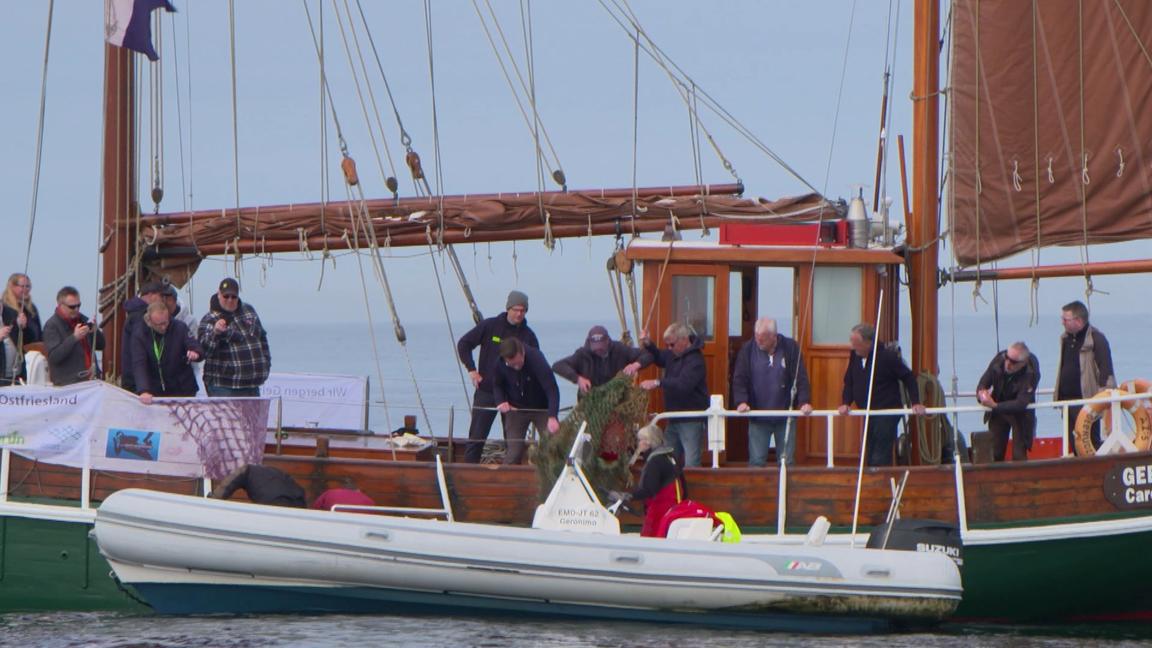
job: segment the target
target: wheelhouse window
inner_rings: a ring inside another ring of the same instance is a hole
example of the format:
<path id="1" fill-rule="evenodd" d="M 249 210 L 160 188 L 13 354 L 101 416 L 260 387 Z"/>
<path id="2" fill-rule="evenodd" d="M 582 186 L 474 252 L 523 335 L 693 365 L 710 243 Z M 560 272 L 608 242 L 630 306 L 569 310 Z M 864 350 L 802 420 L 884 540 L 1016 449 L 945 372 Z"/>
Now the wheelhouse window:
<path id="1" fill-rule="evenodd" d="M 812 338 L 813 344 L 846 344 L 851 327 L 859 323 L 861 308 L 862 270 L 858 267 L 818 266 L 813 271 Z"/>
<path id="2" fill-rule="evenodd" d="M 692 276 L 680 275 L 672 277 L 672 322 L 686 324 L 691 327 L 699 339 L 708 342 L 714 340 L 714 319 L 713 315 L 715 298 L 714 276 Z"/>

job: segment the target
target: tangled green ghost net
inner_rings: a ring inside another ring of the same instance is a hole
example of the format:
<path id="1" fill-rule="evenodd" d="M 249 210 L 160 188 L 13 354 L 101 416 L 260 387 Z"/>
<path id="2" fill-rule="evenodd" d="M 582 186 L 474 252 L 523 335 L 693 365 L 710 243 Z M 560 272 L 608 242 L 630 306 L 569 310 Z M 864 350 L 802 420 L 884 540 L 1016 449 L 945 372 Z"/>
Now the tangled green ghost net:
<path id="1" fill-rule="evenodd" d="M 591 484 L 600 491 L 625 489 L 630 481 L 630 472 L 627 464 L 636 445 L 635 431 L 647 421 L 648 394 L 633 384 L 632 378 L 621 375 L 606 383 L 589 391 L 562 422 L 559 432 L 554 435 L 543 435 L 533 457 L 538 473 L 540 489 L 539 500 L 544 501 L 563 468 L 577 432 L 583 422 L 588 421 L 587 431 L 592 437 L 582 465 L 583 469 Z"/>

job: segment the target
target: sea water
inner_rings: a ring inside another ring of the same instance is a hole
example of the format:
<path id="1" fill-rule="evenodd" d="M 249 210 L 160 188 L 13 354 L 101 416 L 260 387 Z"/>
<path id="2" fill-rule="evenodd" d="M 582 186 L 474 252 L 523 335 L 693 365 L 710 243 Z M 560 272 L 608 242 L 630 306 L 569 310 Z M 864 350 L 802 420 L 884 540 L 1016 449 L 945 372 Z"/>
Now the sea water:
<path id="1" fill-rule="evenodd" d="M 798 646 L 838 646 L 868 648 L 931 648 L 935 647 L 1016 648 L 1111 647 L 1148 645 L 1152 632 L 1148 627 L 1098 625 L 1084 626 L 975 626 L 945 625 L 931 632 L 865 636 L 795 635 L 681 626 L 589 620 L 525 620 L 508 618 L 456 617 L 420 615 L 401 609 L 389 615 L 351 616 L 264 615 L 260 616 L 166 617 L 144 614 L 86 613 L 24 614 L 0 615 L 0 645 L 26 648 L 103 647 L 109 648 L 168 647 L 255 648 L 259 647 L 398 646 L 426 648 L 553 648 L 570 647 L 667 648 L 674 645 L 695 648 L 746 648 Z"/>

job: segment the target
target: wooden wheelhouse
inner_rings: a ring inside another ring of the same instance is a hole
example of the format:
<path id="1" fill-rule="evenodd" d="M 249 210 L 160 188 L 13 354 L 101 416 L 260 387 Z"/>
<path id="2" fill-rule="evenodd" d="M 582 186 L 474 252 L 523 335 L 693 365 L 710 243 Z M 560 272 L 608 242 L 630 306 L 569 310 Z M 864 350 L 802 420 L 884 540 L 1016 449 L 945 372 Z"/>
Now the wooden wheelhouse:
<path id="1" fill-rule="evenodd" d="M 882 317 L 876 328 L 881 342 L 898 338 L 898 267 L 904 259 L 889 248 L 858 249 L 844 246 L 842 234 L 815 246 L 776 245 L 772 242 L 792 239 L 798 232 L 817 231 L 817 225 L 723 225 L 719 243 L 633 240 L 626 253 L 643 268 L 643 304 L 653 304 L 648 333 L 658 344 L 665 328 L 676 321 L 689 324 L 703 340 L 710 393 L 724 396 L 725 407 L 732 409 L 730 383 L 736 355 L 743 344 L 752 339 L 755 321 L 760 317 L 776 317 L 781 332 L 799 342 L 812 387 L 812 405 L 817 409 L 835 409 L 840 403 L 843 376 L 849 356 L 848 336 L 852 326 L 861 322 L 876 324 L 878 305 L 883 300 Z M 835 417 L 830 438 L 825 417 L 800 420 L 796 452 L 797 464 L 823 465 L 827 460 L 828 438 L 833 440 L 833 460 L 838 464 L 853 463 L 859 458 L 861 418 Z M 721 464 L 740 464 L 748 460 L 747 425 L 744 419 L 729 418 Z M 661 394 L 656 391 L 652 403 L 653 411 L 662 411 Z M 649 368 L 650 377 L 657 377 L 657 369 Z"/>

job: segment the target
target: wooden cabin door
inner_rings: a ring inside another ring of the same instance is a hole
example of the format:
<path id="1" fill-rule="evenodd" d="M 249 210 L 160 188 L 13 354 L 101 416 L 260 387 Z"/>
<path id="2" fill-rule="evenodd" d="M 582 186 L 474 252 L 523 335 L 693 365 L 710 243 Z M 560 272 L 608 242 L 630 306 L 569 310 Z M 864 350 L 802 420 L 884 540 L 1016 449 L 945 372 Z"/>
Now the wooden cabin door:
<path id="1" fill-rule="evenodd" d="M 798 268 L 795 292 L 799 336 L 811 386 L 813 407 L 818 410 L 836 409 L 841 403 L 843 379 L 850 353 L 848 339 L 852 326 L 862 322 L 875 323 L 882 286 L 884 299 L 883 315 L 877 330 L 881 340 L 892 340 L 898 337 L 896 310 L 897 300 L 894 268 L 887 272 L 878 272 L 876 266 L 841 265 L 818 265 Z M 857 462 L 861 448 L 862 418 L 834 417 L 833 422 L 833 457 L 838 465 Z M 797 445 L 797 462 L 812 464 L 825 463 L 827 455 L 827 424 L 825 418 L 802 420 Z"/>
<path id="2" fill-rule="evenodd" d="M 646 280 L 644 284 L 644 302 L 646 306 L 655 302 L 653 318 L 647 332 L 654 343 L 663 348 L 663 332 L 670 324 L 678 322 L 687 324 L 704 343 L 702 351 L 706 363 L 709 394 L 727 394 L 729 311 L 729 269 L 727 265 L 670 263 L 665 267 L 663 279 L 657 282 Z M 663 395 L 656 391 L 649 408 L 657 412 L 664 410 Z M 661 272 L 658 263 L 645 267 L 645 272 Z M 651 377 L 659 376 L 655 370 L 649 370 Z"/>

